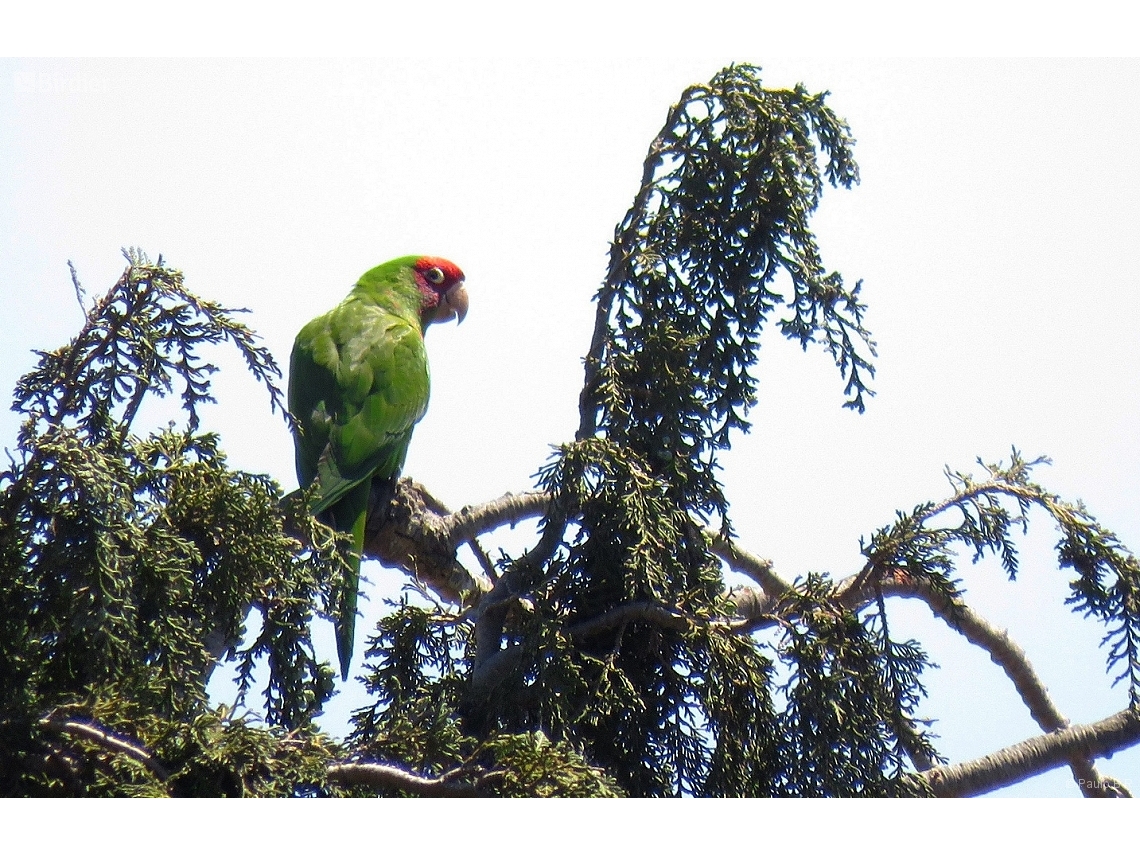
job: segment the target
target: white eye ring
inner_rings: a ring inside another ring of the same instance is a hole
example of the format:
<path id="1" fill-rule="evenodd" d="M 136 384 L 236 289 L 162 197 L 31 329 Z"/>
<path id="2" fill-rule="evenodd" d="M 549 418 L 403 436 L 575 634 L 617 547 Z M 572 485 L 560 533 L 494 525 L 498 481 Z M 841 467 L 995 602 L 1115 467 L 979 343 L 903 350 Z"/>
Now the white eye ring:
<path id="1" fill-rule="evenodd" d="M 438 285 L 443 283 L 445 279 L 445 275 L 441 269 L 437 267 L 432 267 L 424 274 L 426 279 L 433 285 Z"/>

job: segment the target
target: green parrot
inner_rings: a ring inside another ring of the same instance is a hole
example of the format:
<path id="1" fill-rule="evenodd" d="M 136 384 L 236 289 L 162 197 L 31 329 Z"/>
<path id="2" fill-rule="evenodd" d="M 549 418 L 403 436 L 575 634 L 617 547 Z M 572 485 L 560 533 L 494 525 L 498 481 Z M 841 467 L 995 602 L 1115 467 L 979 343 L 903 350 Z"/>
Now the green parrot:
<path id="1" fill-rule="evenodd" d="M 291 356 L 288 401 L 297 426 L 295 433 L 296 468 L 301 488 L 318 483 L 310 510 L 338 531 L 352 534 L 352 553 L 346 556 L 350 570 L 333 608 L 342 680 L 347 678 L 353 648 L 360 566 L 371 486 L 376 479 L 394 486 L 405 459 L 413 429 L 426 412 L 429 396 L 429 373 L 423 335 L 430 323 L 464 319 L 469 304 L 462 271 L 449 260 L 427 256 L 409 256 L 393 260 L 365 272 L 339 307 L 307 324 L 297 336 Z"/>

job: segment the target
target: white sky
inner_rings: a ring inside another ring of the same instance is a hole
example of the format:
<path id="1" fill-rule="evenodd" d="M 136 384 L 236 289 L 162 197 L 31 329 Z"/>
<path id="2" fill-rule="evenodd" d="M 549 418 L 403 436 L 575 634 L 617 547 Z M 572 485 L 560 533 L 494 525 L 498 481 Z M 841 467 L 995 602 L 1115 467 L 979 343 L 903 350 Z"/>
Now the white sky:
<path id="1" fill-rule="evenodd" d="M 919 502 L 948 494 L 941 468 L 971 469 L 974 458 L 1008 458 L 1010 446 L 1055 460 L 1037 478 L 1064 498 L 1079 498 L 1129 545 L 1139 545 L 1140 303 L 1136 298 L 1139 183 L 1133 160 L 1140 129 L 1140 61 L 774 59 L 739 53 L 703 58 L 383 61 L 0 60 L 0 302 L 4 307 L 0 389 L 8 390 L 33 363 L 32 348 L 54 348 L 72 337 L 81 322 L 65 264 L 71 258 L 91 295 L 109 288 L 124 265 L 118 247 L 133 244 L 183 270 L 197 294 L 252 311 L 246 319 L 285 366 L 293 337 L 303 323 L 337 303 L 362 271 L 395 255 L 424 252 L 449 257 L 466 271 L 472 307 L 464 326 L 435 328 L 429 337 L 434 392 L 429 414 L 417 430 L 405 470 L 454 507 L 529 488 L 551 445 L 571 438 L 596 289 L 614 228 L 635 193 L 645 149 L 685 85 L 706 80 L 730 60 L 762 64 L 767 85 L 829 89 L 831 106 L 852 124 L 863 184 L 827 193 L 815 223 L 825 263 L 863 284 L 869 324 L 880 347 L 876 393 L 863 417 L 842 409 L 842 383 L 822 349 L 803 353 L 773 333 L 763 343 L 755 427 L 722 461 L 740 542 L 791 578 L 814 569 L 845 575 L 859 568 L 858 540 Z M 1021 580 L 1008 584 L 995 562 L 960 569 L 971 603 L 1027 650 L 1063 712 L 1076 723 L 1100 719 L 1127 704 L 1124 685 L 1110 691 L 1098 629 L 1063 608 L 1066 578 L 1051 561 L 1052 527 L 1038 516 L 1025 546 Z M 943 668 L 930 673 L 928 706 L 943 752 L 962 761 L 1038 733 L 1006 680 L 983 652 L 926 618 L 921 607 L 898 604 L 892 611 L 894 632 L 918 637 Z M 233 464 L 295 486 L 290 435 L 231 353 L 216 352 L 223 367 L 204 427 L 220 431 Z M 376 582 L 357 633 L 363 639 L 395 581 L 373 563 L 365 571 Z M 1066 769 L 1011 790 L 1022 795 L 1076 795 Z M 1140 788 L 1140 752 L 1134 750 L 1099 766 Z M 327 714 L 341 723 L 365 697 L 351 688 Z M 0 446 L 14 443 L 16 417 L 0 413 Z M 324 654 L 335 659 L 329 629 Z"/>

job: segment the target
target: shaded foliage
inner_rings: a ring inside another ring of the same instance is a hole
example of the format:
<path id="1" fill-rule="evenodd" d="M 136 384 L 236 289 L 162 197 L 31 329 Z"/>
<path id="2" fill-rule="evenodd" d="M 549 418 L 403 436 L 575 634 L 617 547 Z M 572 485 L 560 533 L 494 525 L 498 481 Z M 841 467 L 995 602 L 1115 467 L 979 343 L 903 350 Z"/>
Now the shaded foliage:
<path id="1" fill-rule="evenodd" d="M 1009 464 L 979 462 L 987 476 L 980 482 L 968 474 L 946 471 L 955 495 L 941 503 L 924 503 L 909 513 L 899 512 L 895 522 L 878 530 L 862 548 L 867 561 L 864 573 L 883 576 L 902 572 L 908 579 L 920 579 L 940 594 L 953 600 L 959 592 L 952 575 L 957 547 L 965 547 L 975 563 L 988 555 L 995 555 L 1012 581 L 1019 572 L 1019 559 L 1013 537 L 1016 530 L 1026 531 L 1029 512 L 1035 507 L 1049 515 L 1061 535 L 1055 547 L 1060 568 L 1075 571 L 1067 604 L 1077 612 L 1098 619 L 1107 627 L 1104 639 L 1109 672 L 1115 675 L 1114 684 L 1128 680 L 1130 705 L 1140 706 L 1140 564 L 1114 533 L 1101 526 L 1082 504 L 1065 501 L 1030 478 L 1033 468 L 1049 462 L 1045 457 L 1027 461 L 1014 447 Z M 956 525 L 938 525 L 934 519 L 952 511 L 962 520 Z"/>
<path id="2" fill-rule="evenodd" d="M 539 477 L 566 516 L 546 522 L 566 531 L 529 592 L 537 625 L 554 620 L 569 628 L 630 603 L 649 602 L 687 617 L 675 627 L 633 620 L 570 645 L 531 643 L 523 658 L 534 673 L 556 661 L 578 688 L 559 696 L 563 711 L 503 704 L 516 718 L 522 709 L 548 727 L 558 722 L 633 794 L 768 795 L 781 775 L 779 723 L 769 693 L 770 661 L 752 640 L 735 636 L 727 627 L 721 564 L 708 550 L 708 537 L 697 521 L 717 517 L 728 532 L 727 503 L 716 475 L 718 451 L 728 448 L 733 430 L 746 430 L 756 382 L 753 372 L 763 325 L 770 319 L 804 346 L 817 339 L 829 349 L 846 377 L 850 406 L 862 410 L 873 350 L 855 289 L 824 267 L 808 223 L 826 181 L 848 187 L 858 179 L 848 127 L 826 105 L 823 94 L 763 88 L 755 67 L 728 67 L 705 85 L 687 89 L 648 152 L 641 190 L 616 233 L 608 276 L 597 296 L 598 314 L 581 401 L 582 421 L 576 442 L 564 446 Z M 520 690 L 529 670 L 519 667 Z M 498 722 L 512 725 L 504 711 Z"/>
<path id="3" fill-rule="evenodd" d="M 333 741 L 313 724 L 334 689 L 331 668 L 315 656 L 309 631 L 345 572 L 334 533 L 307 515 L 304 495 L 285 496 L 271 478 L 230 469 L 215 435 L 200 432 L 199 407 L 212 399 L 202 345 L 230 343 L 278 408 L 277 364 L 232 311 L 189 293 L 179 273 L 132 250 L 120 281 L 87 311 L 83 330 L 68 346 L 46 353 L 16 387 L 15 407 L 24 417 L 10 467 L 0 474 L 0 794 L 251 796 L 435 793 L 516 796 L 898 796 L 930 793 L 917 767 L 940 758 L 919 712 L 928 660 L 918 642 L 891 637 L 886 600 L 894 585 L 925 592 L 953 618 L 963 614 L 955 574 L 960 549 L 976 561 L 994 554 L 1012 579 L 1019 571 L 1015 536 L 1036 507 L 1060 529 L 1059 565 L 1074 572 L 1070 606 L 1105 623 L 1109 671 L 1140 698 L 1140 570 L 1133 556 L 1079 504 L 1066 503 L 1029 479 L 1036 460 L 987 465 L 984 480 L 949 472 L 953 496 L 900 513 L 861 544 L 864 568 L 842 584 L 818 574 L 790 583 L 760 579 L 744 614 L 714 550 L 732 540 L 729 505 L 717 476 L 718 456 L 749 423 L 761 334 L 767 324 L 802 345 L 821 344 L 841 372 L 848 408 L 864 410 L 875 352 L 855 287 L 824 266 L 809 223 L 825 185 L 849 187 L 859 179 L 849 129 L 818 93 L 763 88 L 757 67 L 733 66 L 683 93 L 648 152 L 640 191 L 616 232 L 585 367 L 578 432 L 537 473 L 549 506 L 535 546 L 488 569 L 492 591 L 473 584 L 461 607 L 438 602 L 425 588 L 390 605 L 369 641 L 362 677 L 371 703 L 353 714 L 349 737 Z M 139 437 L 133 424 L 147 395 L 179 394 L 185 423 Z M 217 707 L 206 685 L 220 659 L 237 661 L 238 708 Z"/>
<path id="4" fill-rule="evenodd" d="M 14 408 L 25 415 L 11 467 L 0 475 L 0 660 L 1 791 L 38 791 L 46 762 L 81 765 L 87 749 L 74 743 L 47 745 L 42 721 L 56 721 L 62 711 L 102 728 L 123 726 L 158 753 L 174 790 L 210 744 L 245 741 L 252 762 L 271 749 L 262 733 L 216 715 L 205 692 L 214 661 L 207 639 L 249 662 L 266 655 L 272 662 L 263 717 L 268 725 L 304 728 L 332 692 L 331 674 L 314 659 L 308 628 L 317 594 L 338 571 L 334 551 L 305 549 L 282 529 L 281 491 L 268 477 L 230 470 L 213 434 L 196 433 L 198 407 L 209 398 L 206 378 L 214 369 L 196 351 L 200 345 L 223 341 L 235 344 L 276 405 L 275 363 L 247 328 L 233 320 L 231 312 L 186 291 L 179 273 L 132 251 L 126 271 L 109 294 L 89 309 L 83 331 L 67 346 L 45 354 L 17 387 Z M 130 427 L 146 394 L 171 392 L 178 382 L 189 426 L 137 437 Z M 82 792 L 132 794 L 141 783 L 134 772 L 116 786 L 98 762 L 68 785 Z M 262 636 L 250 648 L 235 654 L 231 646 L 243 633 L 250 603 L 262 614 Z M 288 790 L 288 776 L 275 772 L 239 786 L 242 793 Z M 111 766 L 122 772 L 124 761 L 113 755 Z M 163 756 L 168 739 L 181 747 Z M 196 794 L 220 794 L 195 785 Z"/>
<path id="5" fill-rule="evenodd" d="M 893 796 L 918 794 L 919 786 L 907 778 L 908 756 L 899 734 L 909 732 L 914 708 L 923 692 L 917 681 L 928 661 L 914 641 L 898 645 L 889 638 L 882 615 L 866 624 L 850 611 L 833 605 L 831 584 L 819 576 L 809 576 L 792 595 L 799 620 L 786 628 L 779 650 L 790 676 L 782 691 L 787 701 L 777 726 L 785 741 L 781 755 L 786 763 L 775 791 L 780 795 L 813 796 Z"/>
<path id="6" fill-rule="evenodd" d="M 826 94 L 763 88 L 756 67 L 730 66 L 705 85 L 688 88 L 649 149 L 640 194 L 616 231 L 607 278 L 597 296 L 599 321 L 588 357 L 580 439 L 598 433 L 638 454 L 667 483 L 685 511 L 723 514 L 727 507 L 715 475 L 717 450 L 728 448 L 733 430 L 748 430 L 747 412 L 754 400 L 756 380 L 752 373 L 764 323 L 775 320 L 784 335 L 806 345 L 817 340 L 829 350 L 846 379 L 847 405 L 862 411 L 874 348 L 862 321 L 864 307 L 858 301 L 859 286 L 846 287 L 840 274 L 825 269 L 809 222 L 827 182 L 848 188 L 859 179 L 849 127 L 825 104 Z"/>

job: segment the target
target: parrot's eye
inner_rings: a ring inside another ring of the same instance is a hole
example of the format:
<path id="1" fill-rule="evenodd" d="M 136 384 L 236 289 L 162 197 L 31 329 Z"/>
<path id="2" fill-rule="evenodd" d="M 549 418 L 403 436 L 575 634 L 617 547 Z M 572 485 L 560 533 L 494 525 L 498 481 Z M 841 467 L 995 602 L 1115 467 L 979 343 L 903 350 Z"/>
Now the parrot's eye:
<path id="1" fill-rule="evenodd" d="M 445 279 L 445 273 L 438 267 L 432 267 L 425 272 L 424 276 L 432 285 L 439 285 L 443 283 Z"/>

